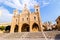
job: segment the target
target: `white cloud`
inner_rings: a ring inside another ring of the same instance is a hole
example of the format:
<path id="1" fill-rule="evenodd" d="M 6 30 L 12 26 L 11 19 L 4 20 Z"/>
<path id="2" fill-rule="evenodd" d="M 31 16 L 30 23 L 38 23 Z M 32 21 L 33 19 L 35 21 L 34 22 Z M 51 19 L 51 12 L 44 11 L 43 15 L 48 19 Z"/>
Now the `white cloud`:
<path id="1" fill-rule="evenodd" d="M 42 6 L 40 7 L 44 7 L 49 5 L 52 0 L 43 0 L 42 2 L 41 0 L 41 4 Z"/>
<path id="2" fill-rule="evenodd" d="M 3 2 L 4 5 L 10 6 L 8 7 L 15 8 L 21 10 L 23 9 L 25 3 L 26 5 L 27 3 L 27 8 L 32 9 L 33 8 L 35 4 L 42 4 L 41 8 L 42 7 L 44 7 L 49 4 L 50 4 L 50 1 L 45 2 L 47 1 L 46 0 L 42 0 L 42 1 L 39 0 L 38 2 L 35 0 L 0 0 L 0 2 L 1 6 Z M 0 17 L 0 23 L 3 22 L 11 22 L 12 18 L 12 14 L 10 14 L 8 10 L 2 6 L 0 8 L 1 12 L 2 10 L 2 15 Z"/>
<path id="3" fill-rule="evenodd" d="M 27 4 L 27 7 L 31 9 L 32 8 L 33 8 L 35 4 L 37 4 L 39 3 L 35 0 L 24 0 L 22 1 L 23 5 L 26 4 Z"/>
<path id="4" fill-rule="evenodd" d="M 31 9 L 32 8 L 33 8 L 35 4 L 41 4 L 41 8 L 43 6 L 45 6 L 49 4 L 51 0 L 38 0 L 38 3 L 37 0 L 0 0 L 0 4 L 2 1 L 3 3 L 4 4 L 13 8 L 16 8 L 20 10 L 24 7 L 24 4 L 27 4 L 27 8 Z"/>
<path id="5" fill-rule="evenodd" d="M 2 13 L 0 17 L 0 23 L 5 22 L 11 22 L 12 18 L 12 14 L 8 13 L 10 12 L 2 6 L 1 8 L 0 6 L 0 11 L 1 9 Z"/>
<path id="6" fill-rule="evenodd" d="M 2 11 L 0 9 L 0 17 L 2 15 Z"/>
<path id="7" fill-rule="evenodd" d="M 36 4 L 38 3 L 34 0 L 12 0 L 10 1 L 5 1 L 4 4 L 13 8 L 16 8 L 20 10 L 24 7 L 24 4 L 27 4 L 27 8 L 31 8 L 30 9 Z"/>

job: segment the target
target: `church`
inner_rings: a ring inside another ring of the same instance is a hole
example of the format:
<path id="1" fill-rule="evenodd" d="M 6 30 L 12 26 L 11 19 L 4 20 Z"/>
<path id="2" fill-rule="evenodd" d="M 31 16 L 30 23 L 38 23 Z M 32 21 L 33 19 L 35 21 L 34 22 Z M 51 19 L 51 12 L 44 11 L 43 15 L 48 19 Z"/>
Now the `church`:
<path id="1" fill-rule="evenodd" d="M 19 32 L 38 32 L 42 30 L 42 24 L 40 14 L 40 6 L 38 5 L 34 5 L 34 12 L 31 12 L 27 7 L 25 3 L 24 9 L 23 7 L 22 12 L 19 13 L 17 9 L 13 11 L 13 15 L 11 24 L 10 33 Z"/>

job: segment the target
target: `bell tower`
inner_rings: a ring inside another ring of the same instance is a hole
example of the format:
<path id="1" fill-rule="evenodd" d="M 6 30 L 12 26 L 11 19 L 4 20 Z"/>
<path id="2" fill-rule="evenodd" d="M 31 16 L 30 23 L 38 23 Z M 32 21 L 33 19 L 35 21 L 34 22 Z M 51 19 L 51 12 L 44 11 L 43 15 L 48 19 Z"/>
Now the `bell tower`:
<path id="1" fill-rule="evenodd" d="M 9 32 L 13 33 L 14 31 L 15 25 L 18 25 L 18 10 L 17 9 L 13 11 L 13 16 L 11 24 L 11 31 Z"/>
<path id="2" fill-rule="evenodd" d="M 35 12 L 39 12 L 40 10 L 40 9 L 39 5 L 35 5 L 34 4 Z"/>
<path id="3" fill-rule="evenodd" d="M 40 6 L 38 5 L 34 5 L 35 11 L 36 16 L 37 14 L 39 26 L 39 30 L 42 31 L 43 30 L 42 27 L 42 22 L 40 12 Z"/>

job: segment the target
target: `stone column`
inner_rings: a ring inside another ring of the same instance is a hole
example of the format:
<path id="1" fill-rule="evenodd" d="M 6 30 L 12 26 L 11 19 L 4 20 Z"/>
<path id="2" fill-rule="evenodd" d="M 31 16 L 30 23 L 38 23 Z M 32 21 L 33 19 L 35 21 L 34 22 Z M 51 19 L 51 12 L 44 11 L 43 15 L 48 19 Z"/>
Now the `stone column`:
<path id="1" fill-rule="evenodd" d="M 19 27 L 18 33 L 19 32 L 21 32 L 21 28 L 22 26 L 20 22 Z"/>
<path id="2" fill-rule="evenodd" d="M 33 21 L 30 21 L 30 32 L 34 32 L 32 30 Z"/>
<path id="3" fill-rule="evenodd" d="M 16 26 L 12 25 L 10 31 L 10 33 L 14 33 L 14 27 Z"/>
<path id="4" fill-rule="evenodd" d="M 32 32 L 32 24 L 30 24 L 30 32 Z"/>
<path id="5" fill-rule="evenodd" d="M 14 17 L 13 17 L 10 30 L 10 33 L 14 33 L 14 29 L 16 24 L 16 21 Z"/>

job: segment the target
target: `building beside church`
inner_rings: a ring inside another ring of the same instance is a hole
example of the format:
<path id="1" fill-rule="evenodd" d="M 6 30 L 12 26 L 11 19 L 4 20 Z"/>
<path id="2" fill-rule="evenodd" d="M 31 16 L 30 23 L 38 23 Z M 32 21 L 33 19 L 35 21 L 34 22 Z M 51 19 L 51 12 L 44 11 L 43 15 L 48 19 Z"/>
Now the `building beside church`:
<path id="1" fill-rule="evenodd" d="M 14 10 L 13 13 L 12 21 L 10 31 L 11 33 L 16 32 L 36 32 L 41 31 L 42 24 L 40 14 L 40 9 L 39 5 L 34 5 L 34 9 L 35 11 L 34 12 L 30 12 L 30 11 L 27 7 L 26 5 L 25 5 L 21 13 L 18 12 L 18 10 Z"/>
<path id="2" fill-rule="evenodd" d="M 60 16 L 58 16 L 58 18 L 56 20 L 57 25 L 56 25 L 59 31 L 60 31 Z"/>

